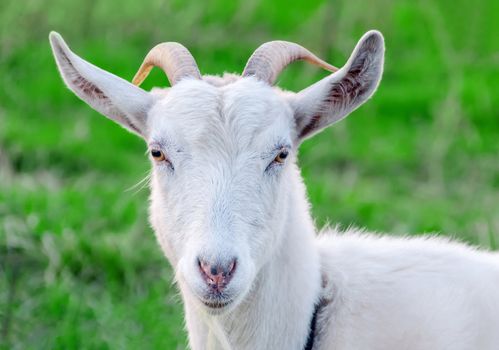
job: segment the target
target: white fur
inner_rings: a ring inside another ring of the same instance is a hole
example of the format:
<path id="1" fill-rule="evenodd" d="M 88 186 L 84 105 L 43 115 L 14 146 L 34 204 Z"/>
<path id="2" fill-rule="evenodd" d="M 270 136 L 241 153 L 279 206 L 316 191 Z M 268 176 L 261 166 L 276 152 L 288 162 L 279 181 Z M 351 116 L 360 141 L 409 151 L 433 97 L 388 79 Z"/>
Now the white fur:
<path id="1" fill-rule="evenodd" d="M 307 137 L 342 118 L 369 98 L 377 87 L 382 73 L 384 45 L 382 35 L 371 31 L 362 38 L 344 68 L 298 94 L 284 92 L 251 78 L 242 78 L 232 75 L 224 78 L 206 77 L 201 80 L 185 79 L 170 89 L 146 92 L 89 64 L 71 52 L 57 35 L 51 38 L 60 71 L 69 87 L 90 105 L 144 138 L 151 148 L 162 150 L 170 162 L 153 162 L 151 190 L 150 220 L 161 248 L 172 265 L 183 298 L 190 346 L 193 350 L 208 349 L 304 349 L 315 305 L 320 303 L 314 349 L 486 349 L 499 349 L 499 257 L 491 253 L 477 251 L 463 245 L 434 238 L 391 238 L 353 232 L 325 232 L 318 236 L 309 213 L 309 203 L 295 159 L 298 145 Z M 221 309 L 213 309 L 203 303 L 209 290 L 201 275 L 197 263 L 198 259 L 227 262 L 237 257 L 237 269 L 224 294 L 230 304 Z M 282 165 L 272 162 L 282 148 L 288 148 L 289 156 Z"/>
<path id="2" fill-rule="evenodd" d="M 321 256 L 322 268 L 327 275 L 332 302 L 329 306 L 329 330 L 320 341 L 327 349 L 499 349 L 499 257 L 495 254 L 477 251 L 464 245 L 433 237 L 411 238 L 396 238 L 346 232 L 341 235 L 330 233 L 322 235 L 316 243 Z"/>

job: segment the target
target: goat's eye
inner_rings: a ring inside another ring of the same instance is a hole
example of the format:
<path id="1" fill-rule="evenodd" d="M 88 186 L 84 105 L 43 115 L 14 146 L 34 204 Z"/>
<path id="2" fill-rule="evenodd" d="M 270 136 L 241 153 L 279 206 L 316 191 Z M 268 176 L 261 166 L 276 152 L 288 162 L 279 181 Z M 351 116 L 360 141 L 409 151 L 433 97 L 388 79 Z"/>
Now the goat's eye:
<path id="1" fill-rule="evenodd" d="M 151 153 L 152 158 L 156 161 L 164 161 L 166 158 L 164 154 L 161 150 L 156 149 L 152 149 L 150 153 Z"/>
<path id="2" fill-rule="evenodd" d="M 280 164 L 284 163 L 285 159 L 287 158 L 289 154 L 288 150 L 282 150 L 276 157 L 274 160 L 276 163 L 280 163 Z"/>

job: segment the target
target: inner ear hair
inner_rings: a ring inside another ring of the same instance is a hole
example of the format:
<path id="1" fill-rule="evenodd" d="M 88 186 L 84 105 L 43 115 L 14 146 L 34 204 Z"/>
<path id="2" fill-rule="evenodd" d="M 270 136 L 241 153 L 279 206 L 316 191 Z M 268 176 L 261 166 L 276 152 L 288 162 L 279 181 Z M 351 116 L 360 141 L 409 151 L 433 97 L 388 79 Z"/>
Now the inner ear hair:
<path id="1" fill-rule="evenodd" d="M 383 52 L 379 53 L 384 50 L 383 37 L 376 32 L 371 35 L 366 34 L 356 50 L 352 56 L 353 59 L 348 68 L 348 70 L 341 80 L 333 83 L 329 94 L 324 101 L 325 105 L 331 104 L 341 108 L 360 104 L 369 98 L 376 89 L 379 83 L 380 74 L 383 68 Z"/>
<path id="2" fill-rule="evenodd" d="M 297 94 L 294 100 L 294 106 L 298 138 L 303 139 L 309 137 L 329 125 L 342 119 L 371 97 L 378 85 L 383 71 L 384 47 L 384 41 L 380 32 L 370 31 L 361 38 L 345 66 L 338 71 Z"/>
<path id="3" fill-rule="evenodd" d="M 58 48 L 60 56 L 64 62 L 65 67 L 61 68 L 66 70 L 65 80 L 67 80 L 67 84 L 73 86 L 72 90 L 82 99 L 89 99 L 101 105 L 105 105 L 105 107 L 114 118 L 118 120 L 123 124 L 136 133 L 140 135 L 142 132 L 124 113 L 114 106 L 112 104 L 107 95 L 96 85 L 78 73 L 71 61 L 63 50 L 59 46 Z"/>
<path id="4" fill-rule="evenodd" d="M 62 77 L 67 86 L 80 98 L 96 110 L 129 130 L 143 137 L 147 135 L 147 125 L 146 121 L 148 111 L 154 102 L 152 95 L 128 82 L 91 64 L 72 52 L 63 39 L 58 33 L 52 32 L 49 37 L 56 62 Z"/>

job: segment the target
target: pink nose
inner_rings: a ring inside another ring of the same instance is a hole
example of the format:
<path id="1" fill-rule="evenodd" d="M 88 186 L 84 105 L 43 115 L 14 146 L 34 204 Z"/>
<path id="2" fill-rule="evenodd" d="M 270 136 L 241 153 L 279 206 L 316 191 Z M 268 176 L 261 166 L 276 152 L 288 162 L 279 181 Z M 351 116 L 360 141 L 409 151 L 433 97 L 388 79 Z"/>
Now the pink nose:
<path id="1" fill-rule="evenodd" d="M 233 259 L 229 262 L 225 264 L 218 263 L 216 264 L 211 264 L 201 259 L 198 259 L 198 262 L 201 274 L 208 286 L 214 291 L 218 292 L 222 292 L 231 280 L 236 268 L 236 259 Z"/>

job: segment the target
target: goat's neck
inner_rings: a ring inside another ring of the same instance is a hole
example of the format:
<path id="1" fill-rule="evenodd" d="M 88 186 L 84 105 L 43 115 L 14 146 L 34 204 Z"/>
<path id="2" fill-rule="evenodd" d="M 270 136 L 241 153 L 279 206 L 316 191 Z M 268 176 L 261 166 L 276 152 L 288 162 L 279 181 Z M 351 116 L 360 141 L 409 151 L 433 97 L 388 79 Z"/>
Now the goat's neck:
<path id="1" fill-rule="evenodd" d="M 309 330 L 310 323 L 320 287 L 320 272 L 318 256 L 313 242 L 315 231 L 310 215 L 304 187 L 297 169 L 287 211 L 283 217 L 284 223 L 281 227 L 283 235 L 282 245 L 277 250 L 271 260 L 260 270 L 249 296 L 235 309 L 226 315 L 210 316 L 198 311 L 186 299 L 186 318 L 192 350 L 210 349 L 303 349 Z"/>

